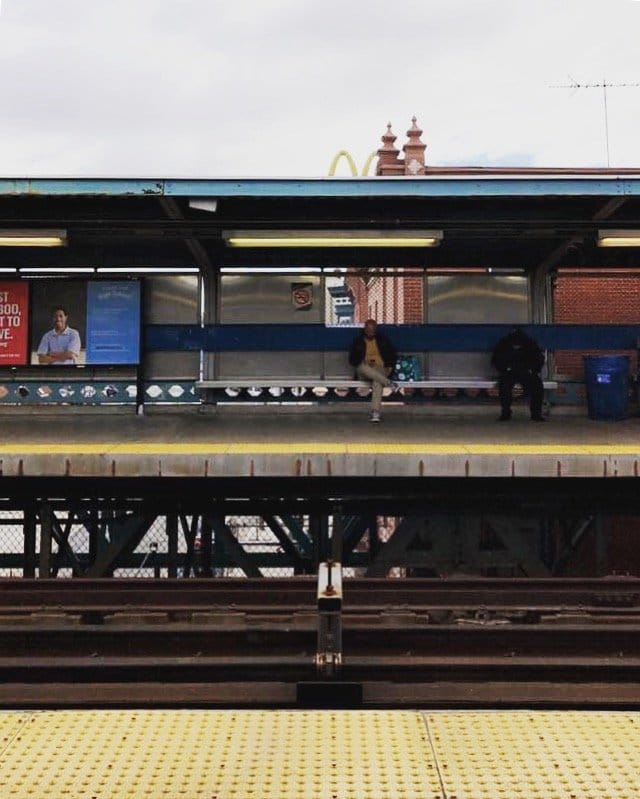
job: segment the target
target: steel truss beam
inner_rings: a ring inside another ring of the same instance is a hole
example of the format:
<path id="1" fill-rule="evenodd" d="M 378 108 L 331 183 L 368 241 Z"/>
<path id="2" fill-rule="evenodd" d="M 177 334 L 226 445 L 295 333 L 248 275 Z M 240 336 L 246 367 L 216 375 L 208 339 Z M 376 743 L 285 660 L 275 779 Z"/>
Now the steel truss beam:
<path id="1" fill-rule="evenodd" d="M 161 497 L 154 482 L 134 496 L 118 492 L 82 496 L 57 494 L 35 496 L 24 493 L 0 499 L 0 570 L 18 569 L 25 576 L 55 576 L 64 568 L 75 576 L 111 576 L 116 569 L 153 569 L 154 574 L 222 576 L 226 569 L 239 568 L 248 576 L 262 577 L 263 569 L 281 568 L 296 574 L 316 573 L 318 563 L 330 557 L 341 561 L 345 568 L 365 569 L 369 575 L 384 575 L 397 566 L 414 576 L 457 573 L 542 576 L 566 574 L 584 542 L 593 548 L 598 575 L 607 572 L 606 514 L 611 511 L 640 513 L 635 484 L 627 489 L 626 480 L 609 481 L 610 497 L 596 480 L 591 493 L 560 492 L 570 481 L 558 480 L 534 490 L 524 480 L 516 511 L 512 498 L 500 512 L 485 498 L 492 486 L 503 487 L 489 480 L 480 498 L 470 485 L 470 496 L 460 495 L 460 483 L 422 481 L 424 496 L 365 496 L 359 484 L 353 494 L 329 498 L 313 491 L 292 496 L 221 496 L 168 490 Z M 259 527 L 267 534 L 266 547 L 247 545 L 235 531 L 242 516 L 260 517 Z M 135 551 L 155 523 L 163 542 L 156 553 Z M 396 532 L 387 540 L 380 540 L 380 516 L 395 516 Z M 10 527 L 20 528 L 19 541 L 3 545 L 2 538 Z M 168 479 L 163 486 L 179 486 Z"/>
<path id="2" fill-rule="evenodd" d="M 378 515 L 401 516 L 457 512 L 508 514 L 539 514 L 545 512 L 552 516 L 574 517 L 599 512 L 640 514 L 640 497 L 636 478 L 507 478 L 333 478 L 329 477 L 269 478 L 67 478 L 0 478 L 0 510 L 25 510 L 47 500 L 54 509 L 68 510 L 75 503 L 84 513 L 145 511 L 151 508 L 159 514 L 174 512 L 202 515 L 216 503 L 216 509 L 227 515 L 274 515 L 283 519 L 291 533 L 290 518 L 310 514 L 333 515 L 338 507 L 344 516 Z"/>
<path id="3" fill-rule="evenodd" d="M 244 572 L 247 577 L 255 577 L 259 578 L 263 576 L 261 571 L 254 561 L 243 548 L 226 522 L 224 516 L 215 512 L 207 514 L 205 517 L 211 526 L 216 536 L 216 542 L 220 544 L 223 550 Z"/>

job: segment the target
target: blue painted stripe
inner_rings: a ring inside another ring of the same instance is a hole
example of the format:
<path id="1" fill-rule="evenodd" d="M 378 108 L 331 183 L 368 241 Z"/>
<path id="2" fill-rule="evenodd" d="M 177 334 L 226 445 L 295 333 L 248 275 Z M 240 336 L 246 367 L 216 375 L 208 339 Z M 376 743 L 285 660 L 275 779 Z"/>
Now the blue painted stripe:
<path id="1" fill-rule="evenodd" d="M 149 351 L 198 351 L 202 349 L 207 349 L 205 345 L 205 335 L 206 329 L 195 325 L 147 325 L 144 329 L 144 346 Z"/>
<path id="2" fill-rule="evenodd" d="M 524 176 L 486 177 L 383 178 L 233 179 L 166 179 L 106 178 L 0 178 L 0 195 L 40 195 L 44 196 L 87 195 L 131 196 L 158 195 L 193 197 L 199 196 L 226 197 L 322 197 L 330 198 L 347 197 L 450 197 L 505 196 L 539 197 L 546 196 L 640 196 L 640 171 L 637 176 L 541 177 Z"/>
<path id="3" fill-rule="evenodd" d="M 596 178 L 474 178 L 468 179 L 450 178 L 416 179 L 406 178 L 378 178 L 360 179 L 356 178 L 303 180 L 199 181 L 165 181 L 165 191 L 166 195 L 189 196 L 244 197 L 461 197 L 488 196 L 604 196 L 635 195 L 640 194 L 640 176 L 636 178 L 616 178 L 612 179 Z"/>
<path id="4" fill-rule="evenodd" d="M 145 346 L 150 351 L 297 351 L 346 351 L 357 332 L 354 328 L 327 328 L 321 325 L 283 325 L 209 325 L 202 328 L 194 325 L 150 325 L 145 328 Z M 482 352 L 491 350 L 502 336 L 512 329 L 512 325 L 481 325 L 432 324 L 428 325 L 381 326 L 400 351 L 419 351 Z M 637 347 L 640 336 L 640 325 L 529 325 L 522 328 L 544 348 L 552 350 L 629 350 Z"/>
<path id="5" fill-rule="evenodd" d="M 1 178 L 0 183 L 0 195 L 29 195 L 50 196 L 101 195 L 120 196 L 143 195 L 162 195 L 164 191 L 164 184 L 163 180 L 115 179 L 107 178 L 101 179 L 64 178 L 56 179 L 21 179 Z"/>

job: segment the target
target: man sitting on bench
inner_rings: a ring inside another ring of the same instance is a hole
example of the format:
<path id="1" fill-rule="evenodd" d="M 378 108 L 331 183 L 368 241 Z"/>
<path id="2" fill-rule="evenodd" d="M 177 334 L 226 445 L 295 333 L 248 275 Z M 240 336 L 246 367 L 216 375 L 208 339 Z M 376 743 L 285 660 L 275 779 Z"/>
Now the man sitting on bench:
<path id="1" fill-rule="evenodd" d="M 519 328 L 515 328 L 499 341 L 493 351 L 491 363 L 499 373 L 498 387 L 501 406 L 501 414 L 498 421 L 507 421 L 511 419 L 512 392 L 514 385 L 520 384 L 530 400 L 531 421 L 543 422 L 542 409 L 544 386 L 539 374 L 544 364 L 544 355 L 537 343 L 529 337 Z"/>
<path id="2" fill-rule="evenodd" d="M 371 318 L 365 322 L 363 330 L 352 342 L 349 353 L 349 363 L 355 368 L 358 378 L 372 382 L 371 422 L 380 422 L 380 417 L 383 387 L 396 385 L 389 379 L 397 359 L 397 353 L 389 338 L 377 330 L 377 322 Z"/>

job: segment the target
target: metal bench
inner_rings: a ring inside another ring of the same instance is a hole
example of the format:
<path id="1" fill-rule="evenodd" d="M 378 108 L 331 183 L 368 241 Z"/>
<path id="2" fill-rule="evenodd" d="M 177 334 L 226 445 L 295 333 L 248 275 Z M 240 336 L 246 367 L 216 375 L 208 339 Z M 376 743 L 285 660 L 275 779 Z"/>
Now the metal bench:
<path id="1" fill-rule="evenodd" d="M 231 378 L 196 381 L 196 389 L 200 391 L 211 389 L 286 388 L 290 389 L 301 388 L 332 388 L 336 389 L 369 388 L 371 384 L 367 381 L 339 378 L 335 379 L 313 378 L 272 378 L 243 378 L 239 379 Z M 423 389 L 490 389 L 497 388 L 497 381 L 493 379 L 455 378 L 434 378 L 425 380 L 413 381 L 402 381 L 397 384 L 400 388 Z M 544 391 L 557 389 L 558 385 L 557 381 L 549 380 L 543 380 Z"/>

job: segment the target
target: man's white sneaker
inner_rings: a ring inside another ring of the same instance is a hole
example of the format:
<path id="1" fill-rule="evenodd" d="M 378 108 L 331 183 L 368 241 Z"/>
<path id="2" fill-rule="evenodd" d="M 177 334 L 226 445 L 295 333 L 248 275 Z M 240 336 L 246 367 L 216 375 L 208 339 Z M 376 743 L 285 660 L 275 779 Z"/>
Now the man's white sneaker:
<path id="1" fill-rule="evenodd" d="M 370 417 L 370 421 L 373 422 L 379 423 L 381 420 L 380 413 L 375 411 L 373 412 L 372 412 Z"/>

